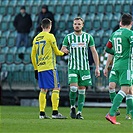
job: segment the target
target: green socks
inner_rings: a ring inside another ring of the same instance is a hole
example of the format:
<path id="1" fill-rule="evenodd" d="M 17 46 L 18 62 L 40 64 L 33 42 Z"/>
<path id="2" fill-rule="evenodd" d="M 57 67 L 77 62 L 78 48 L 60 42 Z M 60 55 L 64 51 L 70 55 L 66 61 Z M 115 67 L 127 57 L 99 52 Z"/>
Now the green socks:
<path id="1" fill-rule="evenodd" d="M 126 113 L 129 114 L 131 114 L 133 120 L 133 95 L 129 95 L 129 93 L 126 97 L 126 102 L 128 109 Z"/>
<path id="2" fill-rule="evenodd" d="M 78 90 L 78 112 L 82 112 L 83 106 L 84 106 L 85 98 L 85 89 L 83 90 Z"/>
<path id="3" fill-rule="evenodd" d="M 111 102 L 113 103 L 113 100 L 116 95 L 115 89 L 109 89 L 109 94 Z"/>
<path id="4" fill-rule="evenodd" d="M 78 89 L 77 87 L 75 86 L 70 86 L 69 98 L 70 100 L 70 106 L 73 107 L 75 106 L 76 98 L 77 94 L 77 90 L 78 90 L 78 107 L 78 112 L 80 112 L 81 113 L 84 105 L 85 99 L 85 89 L 83 90 L 79 90 Z"/>
<path id="5" fill-rule="evenodd" d="M 75 106 L 76 97 L 77 93 L 77 87 L 75 86 L 70 86 L 70 90 L 69 94 L 70 104 L 71 106 Z"/>
<path id="6" fill-rule="evenodd" d="M 113 101 L 113 104 L 109 112 L 109 113 L 111 116 L 115 116 L 115 114 L 121 103 L 123 99 L 126 95 L 125 92 L 124 93 L 121 89 L 118 93 L 118 95 L 117 93 Z"/>
<path id="7" fill-rule="evenodd" d="M 130 114 L 130 111 L 128 105 L 129 104 L 128 95 L 126 97 L 126 106 L 127 104 L 126 111 L 126 115 Z"/>

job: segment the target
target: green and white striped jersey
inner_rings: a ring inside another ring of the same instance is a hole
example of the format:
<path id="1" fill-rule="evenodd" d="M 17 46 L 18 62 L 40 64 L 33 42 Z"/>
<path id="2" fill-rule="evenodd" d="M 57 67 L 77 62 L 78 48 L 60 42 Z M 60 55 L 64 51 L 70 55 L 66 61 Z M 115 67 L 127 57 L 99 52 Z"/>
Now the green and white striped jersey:
<path id="1" fill-rule="evenodd" d="M 80 35 L 76 35 L 74 32 L 69 34 L 64 38 L 63 42 L 63 46 L 67 47 L 69 50 L 69 56 L 68 65 L 69 69 L 80 70 L 89 70 L 88 52 L 88 47 L 95 46 L 93 37 L 89 34 L 85 32 L 81 32 L 83 33 Z"/>

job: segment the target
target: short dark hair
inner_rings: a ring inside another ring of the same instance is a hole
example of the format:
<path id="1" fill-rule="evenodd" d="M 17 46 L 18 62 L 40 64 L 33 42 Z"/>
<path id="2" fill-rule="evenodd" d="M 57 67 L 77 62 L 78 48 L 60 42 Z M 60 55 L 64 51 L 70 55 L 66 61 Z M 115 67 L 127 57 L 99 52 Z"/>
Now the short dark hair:
<path id="1" fill-rule="evenodd" d="M 20 10 L 21 8 L 21 10 L 25 10 L 25 6 L 21 6 Z"/>
<path id="2" fill-rule="evenodd" d="M 41 22 L 41 24 L 44 29 L 50 27 L 48 26 L 52 25 L 52 21 L 50 19 L 46 18 L 44 18 Z"/>
<path id="3" fill-rule="evenodd" d="M 48 9 L 48 6 L 46 5 L 42 5 L 43 10 L 44 9 Z"/>
<path id="4" fill-rule="evenodd" d="M 81 17 L 77 17 L 73 19 L 76 20 L 81 20 L 83 23 L 84 25 L 84 21 Z"/>
<path id="5" fill-rule="evenodd" d="M 122 25 L 126 26 L 124 25 L 130 25 L 132 21 L 132 15 L 128 13 L 126 13 L 122 15 L 121 20 Z"/>

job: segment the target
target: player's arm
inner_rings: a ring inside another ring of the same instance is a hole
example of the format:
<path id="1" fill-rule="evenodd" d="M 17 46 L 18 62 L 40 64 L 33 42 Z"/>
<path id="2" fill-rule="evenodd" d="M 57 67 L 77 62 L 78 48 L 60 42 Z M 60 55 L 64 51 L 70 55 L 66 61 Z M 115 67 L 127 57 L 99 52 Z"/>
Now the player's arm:
<path id="1" fill-rule="evenodd" d="M 56 55 L 61 56 L 65 55 L 64 54 L 63 52 L 58 49 L 56 42 L 53 42 L 52 46 Z"/>
<path id="2" fill-rule="evenodd" d="M 113 55 L 114 55 L 114 50 L 112 48 L 112 42 L 109 40 L 107 44 L 106 43 L 105 51 L 110 54 Z"/>
<path id="3" fill-rule="evenodd" d="M 63 52 L 66 54 L 70 53 L 69 52 L 69 50 L 67 48 L 69 43 L 68 42 L 68 36 L 66 36 L 63 41 L 63 44 L 61 50 Z"/>
<path id="4" fill-rule="evenodd" d="M 92 53 L 93 58 L 96 68 L 95 73 L 96 77 L 100 76 L 99 65 L 99 57 L 97 52 L 95 48 L 95 46 L 91 46 L 90 49 Z"/>
<path id="5" fill-rule="evenodd" d="M 90 38 L 90 44 L 89 42 L 90 50 L 91 50 L 94 61 L 96 68 L 95 73 L 96 77 L 100 76 L 99 65 L 99 57 L 94 44 L 94 40 L 92 36 Z"/>
<path id="6" fill-rule="evenodd" d="M 37 69 L 37 61 L 36 61 L 36 48 L 33 42 L 32 51 L 31 51 L 31 60 L 34 68 L 35 79 L 37 79 L 38 80 L 38 69 Z M 34 41 L 33 41 L 34 42 Z"/>
<path id="7" fill-rule="evenodd" d="M 58 49 L 55 37 L 54 36 L 53 34 L 50 39 L 50 42 L 51 46 L 53 49 L 56 55 L 61 56 L 65 55 L 64 54 L 63 52 Z"/>
<path id="8" fill-rule="evenodd" d="M 36 56 L 36 48 L 34 44 L 33 42 L 33 44 L 31 54 L 31 60 L 35 71 L 36 69 L 37 71 L 37 67 Z"/>
<path id="9" fill-rule="evenodd" d="M 129 36 L 129 41 L 132 47 L 132 60 L 133 58 L 133 32 L 132 30 L 130 37 Z"/>
<path id="10" fill-rule="evenodd" d="M 114 56 L 110 54 L 108 54 L 107 60 L 104 70 L 103 69 L 104 76 L 108 77 L 108 70 L 109 66 L 112 61 Z"/>
<path id="11" fill-rule="evenodd" d="M 70 53 L 69 52 L 69 51 L 66 46 L 62 46 L 61 51 L 66 54 Z"/>

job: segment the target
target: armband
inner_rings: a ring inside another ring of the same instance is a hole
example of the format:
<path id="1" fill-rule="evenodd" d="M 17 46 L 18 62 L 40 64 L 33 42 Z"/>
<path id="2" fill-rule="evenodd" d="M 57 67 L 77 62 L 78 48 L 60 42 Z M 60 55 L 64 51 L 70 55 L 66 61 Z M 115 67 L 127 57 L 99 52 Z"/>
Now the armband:
<path id="1" fill-rule="evenodd" d="M 114 50 L 113 49 L 109 49 L 107 46 L 105 49 L 106 52 L 112 55 L 114 55 Z"/>

